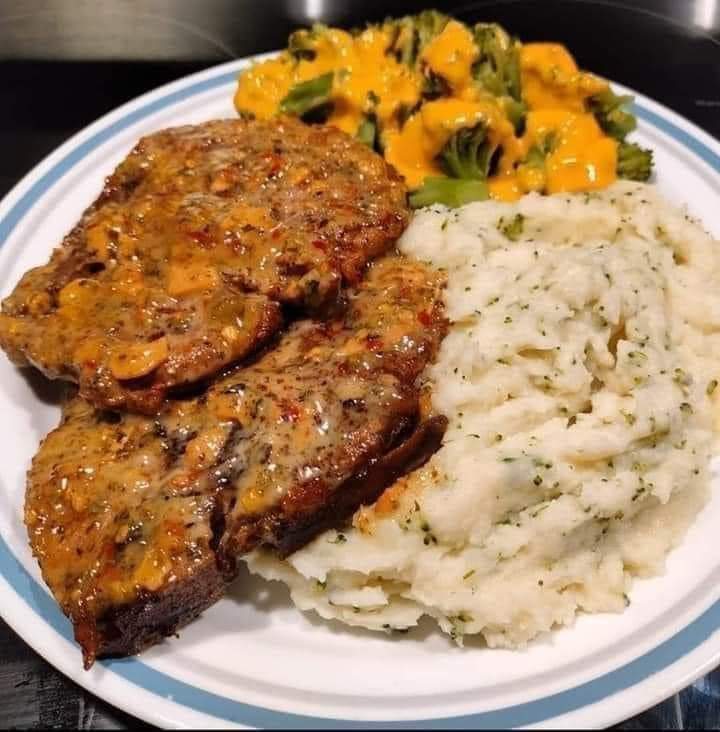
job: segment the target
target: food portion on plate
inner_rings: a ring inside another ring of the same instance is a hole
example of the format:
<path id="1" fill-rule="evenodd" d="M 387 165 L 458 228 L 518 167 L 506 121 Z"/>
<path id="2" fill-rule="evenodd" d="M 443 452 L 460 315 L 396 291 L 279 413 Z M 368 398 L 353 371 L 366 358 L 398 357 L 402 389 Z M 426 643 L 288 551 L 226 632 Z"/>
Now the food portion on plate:
<path id="1" fill-rule="evenodd" d="M 81 395 L 97 406 L 154 414 L 168 391 L 210 376 L 256 350 L 282 327 L 282 306 L 292 306 L 308 312 L 333 305 L 344 284 L 357 284 L 367 261 L 391 247 L 407 223 L 406 189 L 395 172 L 377 154 L 333 128 L 308 126 L 290 117 L 269 121 L 221 120 L 158 132 L 143 139 L 107 180 L 102 192 L 45 265 L 29 271 L 5 301 L 0 316 L 0 343 L 16 364 L 38 366 L 47 376 L 79 382 Z"/>
<path id="2" fill-rule="evenodd" d="M 338 127 L 382 153 L 406 180 L 414 208 L 436 203 L 454 206 L 490 197 L 511 202 L 527 192 L 557 193 L 603 189 L 619 177 L 645 182 L 652 171 L 652 153 L 625 139 L 637 123 L 628 108 L 632 98 L 615 95 L 607 81 L 579 69 L 566 47 L 555 43 L 521 43 L 494 22 L 469 26 L 433 10 L 349 32 L 320 25 L 291 34 L 287 49 L 274 58 L 254 65 L 240 75 L 234 102 L 240 114 L 267 120 L 278 114 L 294 114 L 309 122 L 324 122 Z"/>
<path id="3" fill-rule="evenodd" d="M 68 402 L 61 425 L 45 439 L 30 469 L 25 514 L 32 547 L 48 586 L 74 626 L 88 668 L 98 655 L 134 653 L 174 631 L 219 599 L 234 576 L 240 556 L 259 545 L 287 554 L 329 526 L 338 526 L 362 503 L 372 502 L 399 475 L 425 461 L 439 446 L 447 420 L 424 412 L 416 379 L 436 351 L 445 328 L 440 291 L 442 277 L 424 264 L 390 256 L 377 262 L 351 297 L 346 313 L 325 321 L 299 320 L 255 362 L 219 378 L 205 394 L 172 402 L 154 417 L 96 410 L 80 397 Z"/>
<path id="4" fill-rule="evenodd" d="M 586 611 L 623 610 L 633 577 L 657 573 L 707 497 L 720 341 L 720 255 L 712 238 L 643 182 L 651 175 L 652 154 L 626 139 L 636 120 L 605 80 L 579 70 L 566 48 L 556 44 L 522 44 L 495 24 L 466 25 L 434 11 L 348 32 L 319 26 L 292 34 L 287 51 L 242 72 L 234 99 L 241 117 L 160 131 L 141 139 L 46 264 L 29 271 L 1 306 L 0 343 L 13 361 L 78 385 L 63 408 L 62 422 L 42 443 L 29 472 L 24 516 L 32 549 L 50 591 L 72 623 L 88 668 L 98 657 L 133 654 L 173 633 L 223 596 L 243 560 L 256 573 L 286 582 L 299 608 L 375 630 L 407 629 L 429 614 L 454 638 L 481 633 L 490 646 L 516 647 Z"/>
<path id="5" fill-rule="evenodd" d="M 515 203 L 478 202 L 452 211 L 436 207 L 419 212 L 400 241 L 401 251 L 447 272 L 446 306 L 452 324 L 435 363 L 428 370 L 433 411 L 446 415 L 450 423 L 441 449 L 423 468 L 397 482 L 371 507 L 359 509 L 349 527 L 327 532 L 283 562 L 260 552 L 249 558 L 252 571 L 287 583 L 298 608 L 373 630 L 407 629 L 429 614 L 454 638 L 481 633 L 489 646 L 518 647 L 552 628 L 572 623 L 577 612 L 622 611 L 628 602 L 633 577 L 662 573 L 666 553 L 678 543 L 708 497 L 710 460 L 716 437 L 716 391 L 720 378 L 720 246 L 695 222 L 660 198 L 652 186 L 623 182 L 597 193 L 542 197 L 532 194 Z"/>

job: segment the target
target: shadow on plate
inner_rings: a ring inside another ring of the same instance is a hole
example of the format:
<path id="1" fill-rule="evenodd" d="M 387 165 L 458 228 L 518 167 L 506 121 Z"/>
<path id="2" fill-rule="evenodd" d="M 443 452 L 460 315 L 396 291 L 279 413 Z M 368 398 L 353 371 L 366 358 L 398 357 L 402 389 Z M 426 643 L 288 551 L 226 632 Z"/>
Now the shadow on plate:
<path id="1" fill-rule="evenodd" d="M 46 377 L 39 371 L 30 367 L 17 369 L 23 378 L 33 392 L 33 397 L 46 406 L 61 406 L 67 396 L 72 388 L 72 386 L 66 382 L 59 380 L 52 380 Z"/>
<path id="2" fill-rule="evenodd" d="M 451 647 L 455 646 L 451 639 L 440 631 L 434 620 L 428 617 L 423 617 L 417 626 L 407 631 L 396 631 L 386 634 L 381 632 L 348 625 L 336 619 L 326 620 L 313 611 L 302 611 L 293 605 L 288 587 L 278 580 L 266 580 L 259 576 L 251 573 L 243 564 L 240 573 L 228 591 L 225 598 L 239 605 L 239 612 L 235 623 L 230 627 L 222 629 L 243 632 L 272 623 L 272 615 L 281 610 L 286 618 L 289 610 L 295 614 L 298 624 L 309 625 L 313 630 L 351 637 L 399 642 L 423 642 L 430 637 L 436 637 L 446 640 Z M 485 645 L 478 640 L 471 645 L 480 647 Z"/>
<path id="3" fill-rule="evenodd" d="M 5 394 L 6 398 L 23 411 L 27 412 L 32 426 L 39 437 L 44 437 L 48 430 L 56 425 L 57 419 L 48 425 L 48 408 L 59 408 L 74 387 L 66 381 L 49 379 L 36 369 L 30 367 L 16 368 L 6 361 L 3 365 L 3 370 L 12 371 L 12 376 L 6 381 Z M 0 359 L 4 359 L 4 355 L 0 353 Z"/>

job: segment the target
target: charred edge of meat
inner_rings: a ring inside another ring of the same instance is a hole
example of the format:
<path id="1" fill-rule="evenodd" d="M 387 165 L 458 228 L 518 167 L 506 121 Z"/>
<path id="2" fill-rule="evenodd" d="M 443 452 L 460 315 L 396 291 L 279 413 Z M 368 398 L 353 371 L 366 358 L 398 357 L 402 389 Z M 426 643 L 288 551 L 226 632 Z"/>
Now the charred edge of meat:
<path id="1" fill-rule="evenodd" d="M 283 527 L 280 532 L 277 547 L 282 557 L 286 557 L 306 544 L 323 531 L 340 526 L 362 505 L 370 504 L 377 500 L 385 489 L 403 475 L 422 466 L 440 447 L 448 422 L 444 416 L 437 416 L 420 423 L 414 432 L 400 445 L 368 465 L 362 472 L 352 477 L 336 490 L 328 503 L 322 510 L 312 515 L 302 517 Z"/>
<path id="2" fill-rule="evenodd" d="M 259 519 L 257 528 L 249 533 L 257 538 L 264 537 L 266 545 L 278 550 L 281 556 L 285 557 L 302 547 L 323 531 L 341 526 L 361 505 L 371 503 L 378 499 L 383 490 L 404 474 L 420 467 L 439 449 L 447 426 L 447 419 L 441 415 L 422 422 L 406 440 L 384 455 L 374 460 L 361 472 L 347 480 L 335 490 L 321 510 L 294 516 L 290 519 L 282 515 L 279 508 Z M 227 557 L 228 565 L 233 566 L 233 557 Z"/>
<path id="3" fill-rule="evenodd" d="M 82 648 L 85 669 L 89 669 L 97 658 L 118 657 L 133 655 L 175 633 L 220 599 L 237 572 L 237 557 L 224 556 L 219 540 L 225 534 L 227 507 L 219 500 L 211 516 L 213 558 L 192 577 L 152 592 L 146 591 L 132 603 L 114 608 L 99 620 L 74 618 L 75 638 Z M 275 512 L 260 519 L 259 535 L 276 537 L 272 544 L 284 558 L 298 549 L 324 530 L 341 526 L 360 505 L 375 502 L 385 488 L 404 474 L 421 466 L 439 449 L 447 424 L 446 417 L 434 417 L 421 423 L 403 442 L 372 462 L 361 472 L 347 480 L 333 492 L 328 503 L 322 510 L 288 519 Z M 403 436 L 397 433 L 393 439 L 395 444 Z"/>
<path id="4" fill-rule="evenodd" d="M 135 379 L 123 381 L 121 390 L 115 391 L 116 380 L 105 373 L 93 373 L 88 377 L 81 373 L 79 380 L 79 394 L 87 401 L 107 410 L 124 410 L 149 416 L 153 416 L 159 412 L 164 405 L 167 389 L 160 385 L 155 384 L 153 374 Z M 97 398 L 98 394 L 103 394 L 103 400 L 99 403 Z"/>
<path id="5" fill-rule="evenodd" d="M 282 312 L 286 322 L 292 323 L 310 316 L 321 322 L 341 319 L 347 311 L 349 304 L 348 293 L 345 287 L 340 286 L 331 290 L 324 298 L 306 301 L 300 304 L 292 302 L 282 302 Z"/>
<path id="6" fill-rule="evenodd" d="M 210 562 L 205 567 L 191 578 L 163 588 L 155 593 L 146 592 L 133 602 L 113 609 L 98 621 L 75 621 L 75 637 L 82 649 L 85 670 L 91 668 L 97 658 L 123 657 L 133 655 L 175 633 L 194 619 L 223 596 L 227 587 L 226 579 L 214 563 Z"/>

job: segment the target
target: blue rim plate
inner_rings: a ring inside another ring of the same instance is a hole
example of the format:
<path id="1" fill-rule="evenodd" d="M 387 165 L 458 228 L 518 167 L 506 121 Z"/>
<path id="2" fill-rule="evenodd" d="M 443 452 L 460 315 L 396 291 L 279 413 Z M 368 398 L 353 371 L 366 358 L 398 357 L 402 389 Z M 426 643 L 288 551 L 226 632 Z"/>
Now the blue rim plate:
<path id="1" fill-rule="evenodd" d="M 720 592 L 698 595 L 684 605 L 669 606 L 655 631 L 627 655 L 604 659 L 590 678 L 578 672 L 576 682 L 565 680 L 527 699 L 515 694 L 512 702 L 481 700 L 464 713 L 446 714 L 440 702 L 437 709 L 414 717 L 412 708 L 387 714 L 365 707 L 338 715 L 331 706 L 312 714 L 305 713 L 303 704 L 278 698 L 268 705 L 252 703 L 253 693 L 240 690 L 230 696 L 211 680 L 189 682 L 156 661 L 157 653 L 148 661 L 137 659 L 101 662 L 91 673 L 81 672 L 79 656 L 73 649 L 71 627 L 41 584 L 18 529 L 21 491 L 7 488 L 4 465 L 0 463 L 0 489 L 14 517 L 0 526 L 0 586 L 3 590 L 2 617 L 45 658 L 84 687 L 133 714 L 160 725 L 176 727 L 231 724 L 256 727 L 309 728 L 489 728 L 564 724 L 607 725 L 644 709 L 686 684 L 720 661 Z M 210 69 L 151 92 L 107 115 L 67 142 L 26 176 L 0 205 L 0 263 L 5 291 L 14 284 L 17 274 L 9 274 L 32 220 L 75 196 L 76 180 L 83 177 L 89 161 L 109 172 L 117 138 L 138 128 L 138 134 L 176 122 L 174 110 L 202 119 L 203 109 L 216 109 L 207 101 L 227 97 L 226 113 L 230 115 L 232 87 L 245 59 Z M 715 227 L 720 226 L 709 197 L 720 193 L 720 145 L 712 137 L 663 107 L 637 94 L 635 108 L 643 135 L 657 151 L 660 183 L 667 150 L 668 166 L 685 166 L 680 179 L 705 190 L 704 216 L 710 216 Z M 673 183 L 667 194 L 681 202 L 687 195 L 687 183 Z M 165 644 L 160 654 L 171 655 L 180 644 Z M 45 254 L 65 232 L 59 229 L 53 241 L 43 247 Z M 91 200 L 91 195 L 74 204 L 81 208 Z M 4 392 L 14 389 L 2 378 Z M 494 653 L 469 649 L 466 653 Z"/>

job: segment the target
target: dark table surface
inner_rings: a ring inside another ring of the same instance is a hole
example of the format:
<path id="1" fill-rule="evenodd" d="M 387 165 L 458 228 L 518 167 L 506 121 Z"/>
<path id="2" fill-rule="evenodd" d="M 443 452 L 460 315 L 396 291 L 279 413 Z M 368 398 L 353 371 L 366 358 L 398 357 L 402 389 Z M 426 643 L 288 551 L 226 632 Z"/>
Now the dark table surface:
<path id="1" fill-rule="evenodd" d="M 320 0 L 172 0 L 2 0 L 0 10 L 0 196 L 10 189 L 30 168 L 72 134 L 120 104 L 163 83 L 223 61 L 283 46 L 288 32 L 299 25 L 320 21 L 348 26 L 425 7 L 438 7 L 466 20 L 495 19 L 525 40 L 559 40 L 569 45 L 581 65 L 657 99 L 720 138 L 720 0 L 493 0 L 474 2 L 441 2 Z M 0 621 L 0 723 L 13 728 L 76 727 L 86 729 L 126 728 L 138 722 L 86 692 L 53 669 Z M 618 726 L 623 729 L 720 729 L 720 669 L 652 709 Z"/>

